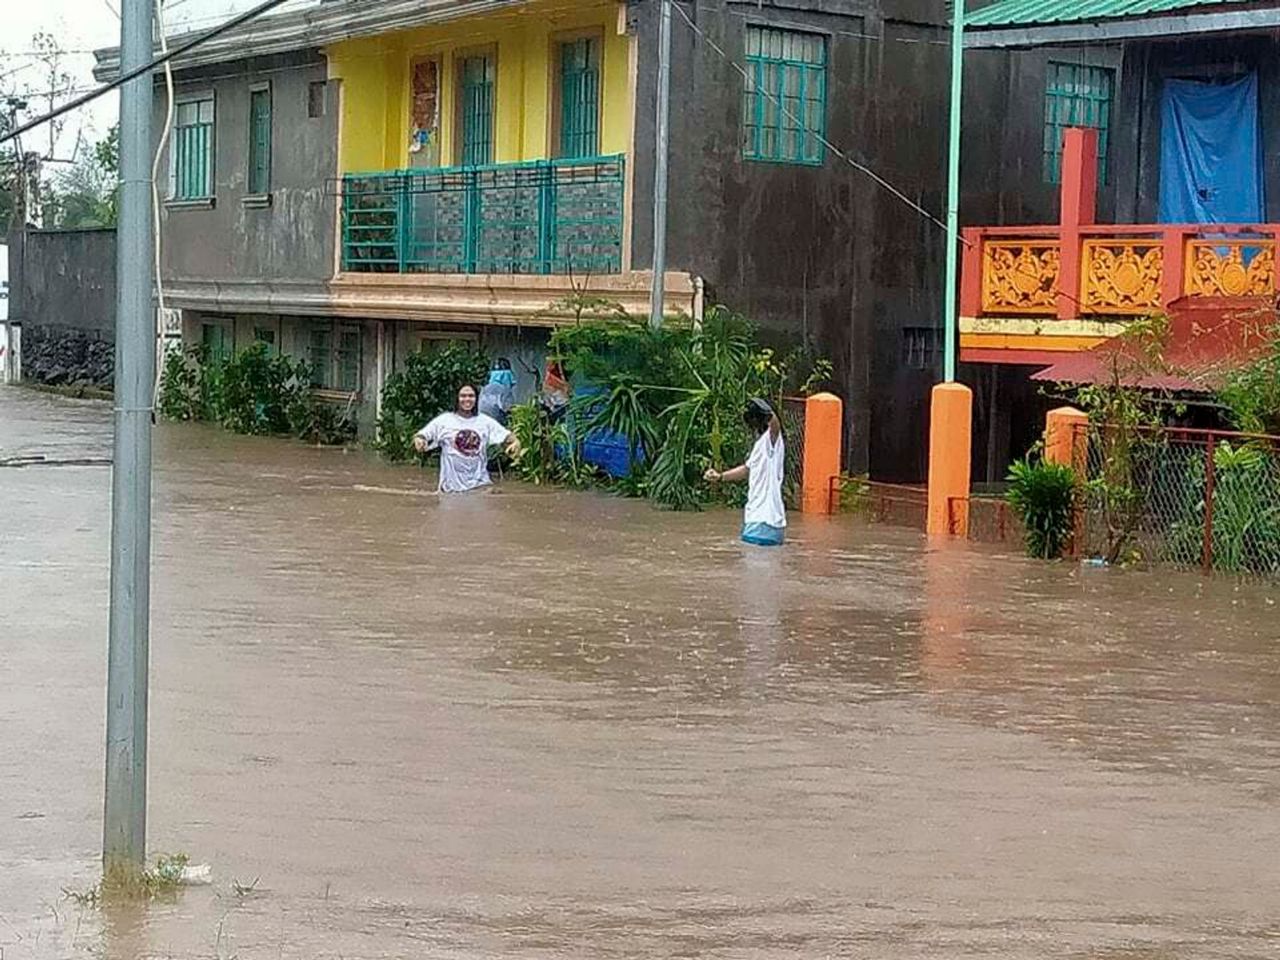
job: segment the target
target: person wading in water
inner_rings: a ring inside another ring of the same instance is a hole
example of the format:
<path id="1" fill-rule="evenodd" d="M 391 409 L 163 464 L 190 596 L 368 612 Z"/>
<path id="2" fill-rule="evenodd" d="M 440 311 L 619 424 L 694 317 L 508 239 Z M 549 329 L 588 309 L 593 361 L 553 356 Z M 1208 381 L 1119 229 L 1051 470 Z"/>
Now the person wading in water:
<path id="1" fill-rule="evenodd" d="M 492 483 L 488 469 L 488 453 L 491 446 L 503 445 L 512 458 L 519 458 L 521 448 L 515 436 L 493 418 L 477 412 L 477 392 L 473 386 L 465 385 L 458 391 L 456 411 L 440 414 L 418 432 L 413 440 L 415 450 L 422 454 L 438 447 L 441 451 L 439 491 L 443 493 L 461 493 L 488 486 Z"/>
<path id="2" fill-rule="evenodd" d="M 745 464 L 722 472 L 712 469 L 706 470 L 705 479 L 711 482 L 748 480 L 748 498 L 744 511 L 744 523 L 741 537 L 745 543 L 762 546 L 780 546 L 785 538 L 786 517 L 782 494 L 785 463 L 785 449 L 780 420 L 770 405 L 762 399 L 757 398 L 750 401 L 744 414 L 744 420 L 759 436 Z"/>

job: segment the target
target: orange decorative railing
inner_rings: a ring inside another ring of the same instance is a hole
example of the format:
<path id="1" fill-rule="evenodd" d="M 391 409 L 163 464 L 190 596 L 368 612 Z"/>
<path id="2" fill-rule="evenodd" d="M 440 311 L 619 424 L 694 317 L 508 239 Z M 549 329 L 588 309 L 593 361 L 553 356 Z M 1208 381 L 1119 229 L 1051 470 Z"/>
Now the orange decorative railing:
<path id="1" fill-rule="evenodd" d="M 1145 315 L 1159 309 L 1162 286 L 1163 248 L 1160 240 L 1116 239 L 1085 239 L 1082 244 L 1082 289 L 1080 304 L 1082 312 L 1134 315 Z"/>
<path id="2" fill-rule="evenodd" d="M 1191 240 L 1187 245 L 1185 290 L 1186 295 L 1212 297 L 1272 296 L 1277 292 L 1276 269 L 1276 239 L 1263 240 L 1219 239 L 1212 240 L 1204 239 Z"/>
<path id="3" fill-rule="evenodd" d="M 1056 290 L 1059 279 L 1059 243 L 1055 240 L 1033 240 L 1029 241 L 990 241 L 983 248 L 982 305 L 985 312 L 1053 315 L 1056 311 Z"/>
<path id="4" fill-rule="evenodd" d="M 1279 224 L 1225 224 L 1181 225 L 1088 225 L 1066 228 L 1052 226 L 967 228 L 963 233 L 965 243 L 960 312 L 965 317 L 1043 315 L 1065 319 L 1122 317 L 1157 313 L 1179 298 L 1276 297 L 1280 293 Z"/>

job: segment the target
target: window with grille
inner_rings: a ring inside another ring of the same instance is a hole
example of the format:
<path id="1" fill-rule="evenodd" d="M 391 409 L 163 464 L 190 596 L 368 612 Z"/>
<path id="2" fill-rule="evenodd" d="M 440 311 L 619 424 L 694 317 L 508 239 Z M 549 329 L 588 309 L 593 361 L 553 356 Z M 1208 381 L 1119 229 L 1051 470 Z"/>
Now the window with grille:
<path id="1" fill-rule="evenodd" d="M 209 359 L 213 361 L 222 361 L 230 359 L 234 353 L 234 333 L 232 324 L 214 321 L 202 323 L 202 336 L 201 341 Z"/>
<path id="2" fill-rule="evenodd" d="M 213 195 L 214 101 L 210 98 L 182 102 L 177 105 L 173 135 L 173 145 L 171 153 L 171 194 L 173 199 L 182 200 L 208 199 Z"/>
<path id="3" fill-rule="evenodd" d="M 350 393 L 359 392 L 361 387 L 362 342 L 360 326 L 321 322 L 311 325 L 308 344 L 308 360 L 311 371 L 311 384 L 314 388 L 339 391 Z"/>
<path id="4" fill-rule="evenodd" d="M 459 106 L 461 131 L 459 161 L 463 165 L 486 165 L 493 162 L 493 129 L 495 86 L 495 72 L 494 57 L 487 55 L 463 57 L 460 67 Z"/>
<path id="5" fill-rule="evenodd" d="M 820 138 L 825 136 L 827 75 L 826 39 L 822 35 L 748 25 L 746 37 L 746 73 L 743 109 L 743 156 L 749 160 L 818 165 L 824 161 L 825 150 Z"/>
<path id="6" fill-rule="evenodd" d="M 904 327 L 902 331 L 902 363 L 904 367 L 920 371 L 930 371 L 936 368 L 940 352 L 939 347 L 940 331 L 931 327 Z"/>
<path id="7" fill-rule="evenodd" d="M 600 79 L 599 54 L 599 41 L 594 38 L 582 38 L 559 45 L 560 78 L 559 91 L 559 156 L 565 158 L 593 157 L 599 153 Z"/>
<path id="8" fill-rule="evenodd" d="M 249 147 L 248 193 L 255 195 L 264 195 L 270 193 L 271 147 L 271 93 L 268 87 L 251 90 L 250 96 L 249 121 L 250 142 Z"/>
<path id="9" fill-rule="evenodd" d="M 1114 70 L 1108 68 L 1049 62 L 1047 69 L 1045 105 L 1044 156 L 1044 176 L 1047 183 L 1061 183 L 1064 134 L 1067 127 L 1090 127 L 1098 130 L 1098 174 L 1100 182 L 1106 183 L 1109 129 L 1114 97 Z"/>

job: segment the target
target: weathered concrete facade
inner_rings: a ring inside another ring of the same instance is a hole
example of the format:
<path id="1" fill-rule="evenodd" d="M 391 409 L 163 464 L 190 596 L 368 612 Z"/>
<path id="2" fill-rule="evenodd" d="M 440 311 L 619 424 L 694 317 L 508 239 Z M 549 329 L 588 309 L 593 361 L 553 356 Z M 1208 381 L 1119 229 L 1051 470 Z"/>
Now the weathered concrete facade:
<path id="1" fill-rule="evenodd" d="M 334 242 L 337 214 L 333 188 L 337 167 L 337 95 L 327 82 L 325 61 L 318 51 L 312 50 L 179 71 L 175 79 L 175 98 L 178 103 L 209 96 L 214 99 L 213 195 L 210 201 L 176 202 L 162 181 L 163 273 L 173 290 L 176 307 L 211 294 L 210 284 L 222 280 L 258 278 L 319 288 L 334 272 Z M 257 89 L 269 90 L 271 117 L 270 186 L 265 201 L 248 190 L 250 91 Z M 166 109 L 164 86 L 159 85 L 155 102 L 152 127 L 158 140 Z M 162 179 L 170 164 L 172 140 L 161 162 Z M 311 117 L 315 104 L 313 85 L 319 85 L 320 115 Z"/>
<path id="2" fill-rule="evenodd" d="M 22 378 L 51 385 L 78 385 L 110 390 L 113 382 L 116 278 L 116 238 L 114 229 L 17 231 L 9 237 L 10 322 L 22 326 Z"/>
<path id="3" fill-rule="evenodd" d="M 713 40 L 735 64 L 744 62 L 747 25 L 775 26 L 822 35 L 827 43 L 827 138 L 857 162 L 871 168 L 924 208 L 939 214 L 944 209 L 947 59 L 944 3 L 907 0 L 778 0 L 764 4 L 734 0 L 703 0 L 681 6 L 708 39 L 701 40 L 677 12 L 673 19 L 673 51 L 669 265 L 706 278 L 708 303 L 722 302 L 787 338 L 806 340 L 835 363 L 839 391 L 846 399 L 848 467 L 888 480 L 921 480 L 925 471 L 929 390 L 941 371 L 943 237 L 940 229 L 828 148 L 820 167 L 743 160 L 742 145 L 744 78 L 707 43 Z M 652 264 L 655 71 L 642 68 L 638 75 L 634 259 L 636 266 Z M 656 63 L 658 3 L 635 0 L 630 7 L 642 65 Z"/>

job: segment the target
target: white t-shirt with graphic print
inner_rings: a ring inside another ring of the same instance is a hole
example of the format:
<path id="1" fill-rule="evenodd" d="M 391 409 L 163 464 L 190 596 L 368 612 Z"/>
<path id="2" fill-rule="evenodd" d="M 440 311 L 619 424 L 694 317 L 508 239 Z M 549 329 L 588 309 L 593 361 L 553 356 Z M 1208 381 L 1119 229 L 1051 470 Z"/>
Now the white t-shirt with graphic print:
<path id="1" fill-rule="evenodd" d="M 489 447 L 507 442 L 510 432 L 495 420 L 483 414 L 466 417 L 454 412 L 438 415 L 417 434 L 425 439 L 429 449 L 439 447 L 441 451 L 439 490 L 444 493 L 458 493 L 472 490 L 491 484 L 491 479 L 487 468 Z"/>

